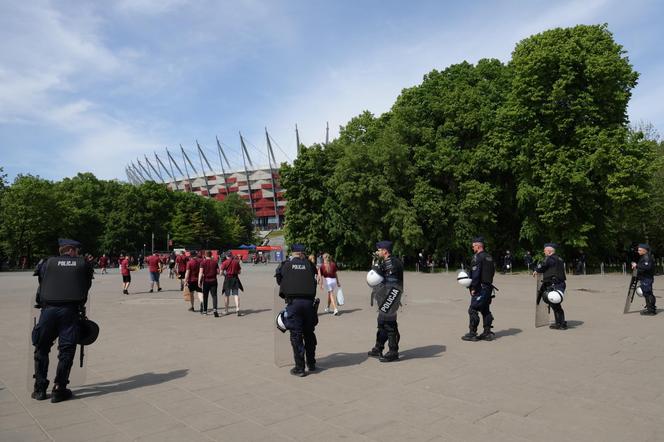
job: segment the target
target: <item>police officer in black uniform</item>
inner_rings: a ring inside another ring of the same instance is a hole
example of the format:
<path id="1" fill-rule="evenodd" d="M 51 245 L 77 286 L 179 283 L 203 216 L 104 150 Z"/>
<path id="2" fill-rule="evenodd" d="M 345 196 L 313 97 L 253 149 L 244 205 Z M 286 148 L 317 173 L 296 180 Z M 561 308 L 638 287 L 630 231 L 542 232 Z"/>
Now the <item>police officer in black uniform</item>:
<path id="1" fill-rule="evenodd" d="M 399 258 L 392 255 L 392 241 L 381 241 L 376 244 L 379 256 L 382 260 L 375 269 L 384 279 L 382 285 L 375 295 L 378 308 L 376 342 L 375 346 L 368 352 L 368 356 L 378 357 L 381 362 L 391 362 L 399 360 L 399 345 L 400 335 L 397 320 L 397 312 L 401 304 L 401 299 L 403 292 L 403 264 Z M 386 341 L 388 345 L 388 352 L 383 355 L 383 351 Z"/>
<path id="2" fill-rule="evenodd" d="M 93 277 L 94 269 L 83 257 L 79 256 L 80 243 L 70 239 L 59 239 L 59 257 L 51 257 L 41 262 L 36 272 L 39 282 L 37 297 L 37 303 L 41 310 L 39 320 L 32 332 L 32 342 L 35 348 L 34 355 L 35 380 L 32 398 L 42 400 L 47 398 L 49 354 L 56 338 L 58 338 L 58 364 L 50 402 L 59 402 L 70 399 L 73 395 L 67 387 L 79 336 L 79 319 L 86 302 Z"/>
<path id="3" fill-rule="evenodd" d="M 656 306 L 656 299 L 653 293 L 653 287 L 655 268 L 655 264 L 650 254 L 650 248 L 648 244 L 638 244 L 638 255 L 640 256 L 638 262 L 632 262 L 632 269 L 637 269 L 637 277 L 646 302 L 646 308 L 641 311 L 641 315 L 656 315 L 657 311 Z"/>
<path id="4" fill-rule="evenodd" d="M 485 241 L 483 237 L 475 237 L 472 241 L 473 252 L 475 253 L 471 262 L 471 272 L 470 277 L 472 281 L 469 288 L 471 297 L 470 305 L 468 311 L 469 317 L 469 331 L 466 335 L 462 336 L 462 340 L 469 341 L 474 341 L 483 340 L 490 341 L 495 338 L 495 334 L 491 331 L 493 319 L 494 319 L 490 309 L 490 305 L 492 301 L 494 288 L 493 283 L 493 279 L 495 272 L 495 267 L 493 259 L 485 250 Z M 477 330 L 480 322 L 479 313 L 481 312 L 484 331 L 478 337 Z"/>
<path id="5" fill-rule="evenodd" d="M 276 270 L 275 277 L 280 287 L 280 295 L 287 302 L 285 324 L 290 333 L 290 339 L 293 351 L 295 367 L 290 370 L 291 374 L 302 377 L 306 376 L 305 367 L 305 357 L 308 371 L 316 371 L 315 351 L 317 342 L 314 331 L 318 321 L 316 291 L 316 267 L 304 255 L 304 246 L 295 243 L 291 248 L 292 254 L 290 260 L 282 262 Z"/>
<path id="6" fill-rule="evenodd" d="M 542 285 L 540 289 L 540 295 L 542 300 L 549 305 L 554 312 L 555 323 L 550 325 L 550 329 L 565 330 L 568 328 L 565 319 L 565 314 L 562 305 L 562 299 L 560 303 L 552 303 L 548 300 L 547 293 L 552 290 L 558 290 L 564 294 L 566 287 L 565 265 L 563 259 L 556 254 L 556 249 L 557 245 L 554 243 L 545 243 L 544 250 L 545 257 L 544 261 L 538 264 L 533 274 L 534 277 L 539 273 L 543 274 Z"/>

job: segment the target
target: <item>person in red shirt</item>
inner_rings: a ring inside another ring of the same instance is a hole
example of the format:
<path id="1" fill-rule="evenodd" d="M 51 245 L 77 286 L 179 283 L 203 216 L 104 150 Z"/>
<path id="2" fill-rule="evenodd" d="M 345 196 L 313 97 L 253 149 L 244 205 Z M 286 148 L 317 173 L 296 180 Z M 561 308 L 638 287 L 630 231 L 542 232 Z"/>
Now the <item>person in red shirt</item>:
<path id="1" fill-rule="evenodd" d="M 239 274 L 241 273 L 241 265 L 239 256 L 234 257 L 230 253 L 223 262 L 221 268 L 221 270 L 225 276 L 222 293 L 226 296 L 224 297 L 225 307 L 225 313 L 228 314 L 229 297 L 232 295 L 234 298 L 237 316 L 243 316 L 240 311 L 239 290 L 243 290 L 243 287 L 239 278 Z"/>
<path id="2" fill-rule="evenodd" d="M 98 263 L 101 270 L 101 274 L 107 274 L 108 258 L 106 255 L 107 254 L 103 254 L 101 258 L 100 256 Z"/>
<path id="3" fill-rule="evenodd" d="M 336 295 L 335 291 L 340 285 L 338 278 L 336 264 L 332 259 L 328 252 L 323 255 L 323 262 L 319 269 L 319 285 L 322 289 L 324 284 L 327 292 L 327 306 L 324 311 L 329 314 L 330 310 L 330 306 L 332 306 L 334 315 L 337 316 L 339 313 L 336 303 Z"/>
<path id="4" fill-rule="evenodd" d="M 124 252 L 121 252 L 119 260 L 120 274 L 121 272 L 123 283 L 123 294 L 128 295 L 128 288 L 131 282 L 131 278 L 129 264 L 130 264 L 129 257 L 125 256 Z"/>
<path id="5" fill-rule="evenodd" d="M 175 260 L 177 270 L 178 278 L 180 281 L 180 288 L 181 292 L 184 288 L 185 280 L 185 273 L 186 275 L 188 257 L 186 256 L 184 251 L 181 251 L 177 256 Z"/>
<path id="6" fill-rule="evenodd" d="M 212 296 L 214 316 L 219 318 L 218 307 L 217 286 L 218 288 L 217 276 L 219 273 L 219 267 L 216 261 L 212 259 L 212 254 L 209 250 L 205 252 L 205 258 L 201 263 L 199 272 L 198 283 L 202 287 L 203 295 L 203 308 L 202 313 L 207 315 L 208 295 Z"/>
<path id="7" fill-rule="evenodd" d="M 146 259 L 150 276 L 150 288 L 149 292 L 152 293 L 156 283 L 158 291 L 163 290 L 160 286 L 159 280 L 160 274 L 163 269 L 163 265 L 159 256 L 156 252 L 152 252 L 154 253 Z"/>
<path id="8" fill-rule="evenodd" d="M 198 298 L 200 303 L 200 312 L 203 313 L 203 306 L 201 289 L 198 284 L 198 278 L 200 267 L 200 260 L 198 259 L 196 251 L 191 251 L 190 256 L 186 263 L 186 268 L 184 278 L 191 294 L 191 305 L 188 311 L 195 311 L 194 306 L 194 297 Z"/>

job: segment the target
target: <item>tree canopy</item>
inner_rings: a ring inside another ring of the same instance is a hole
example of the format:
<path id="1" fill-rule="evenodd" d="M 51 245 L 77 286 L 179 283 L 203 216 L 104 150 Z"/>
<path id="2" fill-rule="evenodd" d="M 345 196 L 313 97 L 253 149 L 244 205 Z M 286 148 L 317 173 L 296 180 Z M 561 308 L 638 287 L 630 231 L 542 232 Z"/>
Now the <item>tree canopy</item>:
<path id="1" fill-rule="evenodd" d="M 651 204 L 655 188 L 661 188 L 662 146 L 628 126 L 627 105 L 638 78 L 621 46 L 615 42 L 606 25 L 584 26 L 548 30 L 518 42 L 508 63 L 486 58 L 474 64 L 464 62 L 427 73 L 421 84 L 403 90 L 389 111 L 377 117 L 365 111 L 340 128 L 339 137 L 326 145 L 303 146 L 293 165 L 282 165 L 282 183 L 288 199 L 286 233 L 288 241 L 305 243 L 311 250 L 327 250 L 350 265 L 366 265 L 374 242 L 385 237 L 394 241 L 396 254 L 414 255 L 422 249 L 437 257 L 468 254 L 470 237 L 483 234 L 493 250 L 539 250 L 544 242 L 556 240 L 569 255 L 582 250 L 590 256 L 621 255 L 632 241 L 652 240 L 662 228 L 642 220 L 662 218 L 663 203 Z"/>
<path id="2" fill-rule="evenodd" d="M 104 253 L 116 254 L 122 251 L 139 254 L 146 244 L 149 251 L 154 233 L 156 250 L 166 250 L 169 234 L 175 246 L 216 249 L 222 249 L 253 241 L 253 215 L 250 208 L 236 195 L 232 195 L 222 202 L 189 193 L 169 191 L 165 185 L 149 182 L 136 186 L 120 182 L 99 180 L 91 173 L 80 173 L 76 176 L 55 182 L 28 175 L 20 175 L 8 186 L 0 186 L 0 254 L 8 257 L 14 266 L 23 255 L 30 261 L 56 252 L 58 237 L 70 237 L 81 241 L 86 252 L 96 255 Z"/>

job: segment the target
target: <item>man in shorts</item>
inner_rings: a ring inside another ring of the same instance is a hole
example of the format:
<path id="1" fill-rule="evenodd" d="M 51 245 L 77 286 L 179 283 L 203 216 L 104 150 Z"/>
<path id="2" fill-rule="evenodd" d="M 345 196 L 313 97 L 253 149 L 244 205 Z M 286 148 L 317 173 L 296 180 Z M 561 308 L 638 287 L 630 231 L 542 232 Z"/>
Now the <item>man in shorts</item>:
<path id="1" fill-rule="evenodd" d="M 184 278 L 191 294 L 191 305 L 188 311 L 195 311 L 194 306 L 194 298 L 198 297 L 201 301 L 200 310 L 203 314 L 203 306 L 201 294 L 201 289 L 198 284 L 198 278 L 200 267 L 200 261 L 197 257 L 197 251 L 191 251 L 190 256 L 186 264 L 186 269 Z"/>
<path id="2" fill-rule="evenodd" d="M 123 283 L 123 294 L 128 295 L 128 288 L 131 282 L 131 277 L 129 265 L 130 264 L 128 255 L 127 257 L 123 251 L 120 255 L 119 262 L 120 272 L 122 277 Z"/>
<path id="3" fill-rule="evenodd" d="M 163 265 L 159 256 L 156 252 L 152 252 L 154 253 L 146 259 L 148 266 L 149 273 L 150 277 L 150 288 L 149 292 L 152 293 L 155 285 L 156 284 L 158 292 L 162 290 L 160 286 L 159 280 L 160 274 L 163 269 Z"/>
<path id="4" fill-rule="evenodd" d="M 225 307 L 225 314 L 228 314 L 229 298 L 232 294 L 234 298 L 237 316 L 243 316 L 240 311 L 239 290 L 243 290 L 239 275 L 241 272 L 240 256 L 233 257 L 230 253 L 222 263 L 221 270 L 225 276 L 222 293 L 224 296 Z"/>
<path id="5" fill-rule="evenodd" d="M 185 278 L 187 267 L 188 258 L 183 250 L 176 256 L 176 263 L 178 278 L 180 281 L 180 291 L 184 290 Z"/>

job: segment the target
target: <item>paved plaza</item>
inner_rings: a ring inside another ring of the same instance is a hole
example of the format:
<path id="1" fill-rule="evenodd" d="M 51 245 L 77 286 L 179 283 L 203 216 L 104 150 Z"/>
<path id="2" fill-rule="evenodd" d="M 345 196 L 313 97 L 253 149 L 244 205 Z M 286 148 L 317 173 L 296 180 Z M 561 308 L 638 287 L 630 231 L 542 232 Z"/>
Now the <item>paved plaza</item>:
<path id="1" fill-rule="evenodd" d="M 346 299 L 341 316 L 322 315 L 317 330 L 319 371 L 303 378 L 290 376 L 288 367 L 277 368 L 274 363 L 273 265 L 244 266 L 242 278 L 246 290 L 241 298 L 245 316 L 230 315 L 219 318 L 188 312 L 175 281 L 162 274 L 164 292 L 148 293 L 148 271 L 134 272 L 129 297 L 121 294 L 121 279 L 116 270 L 106 275 L 97 274 L 91 292 L 91 316 L 101 327 L 100 338 L 88 351 L 87 376 L 82 384 L 71 384 L 76 399 L 56 404 L 31 400 L 26 373 L 31 372 L 29 337 L 30 300 L 35 296 L 36 280 L 30 273 L 0 273 L 0 441 L 129 441 L 291 441 L 295 440 L 412 441 L 664 441 L 664 313 L 654 317 L 640 317 L 641 298 L 635 299 L 631 314 L 622 314 L 628 275 L 569 276 L 565 304 L 570 330 L 560 331 L 534 327 L 534 280 L 527 274 L 497 275 L 494 283 L 500 290 L 492 306 L 497 339 L 492 342 L 464 342 L 459 339 L 467 330 L 468 293 L 456 283 L 456 273 L 428 274 L 405 273 L 406 308 L 400 319 L 402 361 L 385 364 L 366 356 L 375 339 L 375 309 L 369 306 L 369 291 L 362 272 L 339 272 Z M 655 280 L 655 291 L 661 308 L 664 278 Z M 51 365 L 57 364 L 55 347 L 51 353 Z"/>

